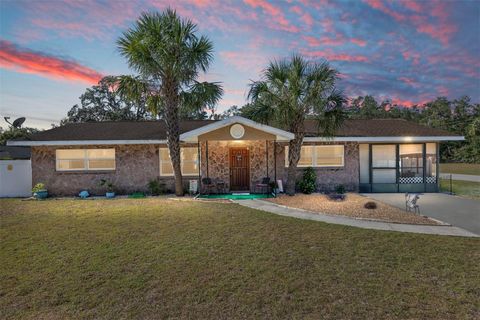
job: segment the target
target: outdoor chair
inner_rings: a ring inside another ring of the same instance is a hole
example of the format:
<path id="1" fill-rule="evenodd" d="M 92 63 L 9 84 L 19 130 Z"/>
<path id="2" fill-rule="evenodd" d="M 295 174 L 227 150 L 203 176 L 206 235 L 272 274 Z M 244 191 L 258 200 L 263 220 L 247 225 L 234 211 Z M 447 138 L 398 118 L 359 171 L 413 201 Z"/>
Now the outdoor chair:
<path id="1" fill-rule="evenodd" d="M 408 212 L 412 212 L 412 211 L 417 214 L 420 214 L 420 209 L 418 204 L 417 203 L 418 199 L 419 201 L 419 195 L 417 194 L 412 194 L 406 193 L 405 196 L 405 201 L 406 211 Z"/>
<path id="2" fill-rule="evenodd" d="M 259 188 L 260 190 L 261 192 L 264 189 L 266 189 L 266 193 L 268 193 L 270 186 L 270 179 L 269 177 L 265 177 L 263 178 L 262 178 L 261 182 L 256 184 L 256 186 L 255 191 L 257 192 Z"/>
<path id="3" fill-rule="evenodd" d="M 216 187 L 212 180 L 213 179 L 206 177 L 208 178 L 202 178 L 202 184 L 204 189 L 207 194 L 211 194 L 213 189 Z"/>

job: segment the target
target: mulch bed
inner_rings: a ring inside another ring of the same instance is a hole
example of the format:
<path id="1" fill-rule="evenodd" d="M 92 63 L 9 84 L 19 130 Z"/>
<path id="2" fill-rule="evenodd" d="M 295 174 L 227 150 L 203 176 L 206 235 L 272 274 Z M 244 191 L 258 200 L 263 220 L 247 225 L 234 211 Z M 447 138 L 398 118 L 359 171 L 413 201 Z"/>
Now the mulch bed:
<path id="1" fill-rule="evenodd" d="M 353 193 L 348 193 L 344 201 L 334 200 L 330 199 L 327 195 L 317 193 L 308 195 L 304 194 L 298 194 L 294 196 L 281 195 L 277 198 L 263 199 L 281 205 L 321 213 L 333 215 L 338 215 L 356 218 L 384 221 L 399 223 L 431 225 L 439 225 L 440 223 L 427 217 L 414 214 L 397 208 L 373 199 Z M 368 209 L 364 208 L 364 203 L 374 201 L 377 205 L 377 209 Z"/>

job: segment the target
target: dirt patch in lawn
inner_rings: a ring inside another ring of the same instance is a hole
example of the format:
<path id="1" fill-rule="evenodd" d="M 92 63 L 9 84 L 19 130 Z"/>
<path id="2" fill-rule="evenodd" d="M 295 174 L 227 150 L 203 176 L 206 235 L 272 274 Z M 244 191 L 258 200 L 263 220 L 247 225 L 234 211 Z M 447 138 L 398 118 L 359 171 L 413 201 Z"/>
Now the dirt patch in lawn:
<path id="1" fill-rule="evenodd" d="M 352 193 L 348 193 L 345 200 L 341 201 L 331 200 L 328 196 L 321 194 L 300 194 L 293 196 L 282 195 L 276 198 L 264 199 L 280 205 L 297 208 L 320 213 L 366 219 L 376 220 L 400 223 L 432 225 L 438 225 L 439 223 L 429 218 L 408 212 L 367 197 Z M 368 209 L 364 208 L 365 202 L 374 201 L 377 205 L 377 209 Z"/>

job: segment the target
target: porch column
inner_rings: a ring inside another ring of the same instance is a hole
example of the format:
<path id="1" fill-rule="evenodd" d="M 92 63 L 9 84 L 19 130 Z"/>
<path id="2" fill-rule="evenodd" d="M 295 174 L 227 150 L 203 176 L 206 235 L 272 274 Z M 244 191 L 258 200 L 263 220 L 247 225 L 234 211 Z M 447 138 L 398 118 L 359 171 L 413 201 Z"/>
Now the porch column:
<path id="1" fill-rule="evenodd" d="M 265 143 L 266 149 L 266 165 L 267 175 L 265 176 L 269 177 L 269 169 L 268 164 L 269 160 L 268 145 L 268 140 L 266 140 L 266 145 Z"/>

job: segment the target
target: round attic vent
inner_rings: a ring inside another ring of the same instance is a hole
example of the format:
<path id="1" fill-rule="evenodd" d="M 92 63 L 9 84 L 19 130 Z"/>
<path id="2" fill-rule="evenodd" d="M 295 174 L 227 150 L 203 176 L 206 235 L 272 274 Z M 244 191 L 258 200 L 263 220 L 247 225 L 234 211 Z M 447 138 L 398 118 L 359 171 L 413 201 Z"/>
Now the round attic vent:
<path id="1" fill-rule="evenodd" d="M 243 137 L 245 132 L 245 130 L 243 126 L 239 124 L 235 124 L 231 126 L 230 131 L 231 136 L 235 139 L 239 139 Z"/>

